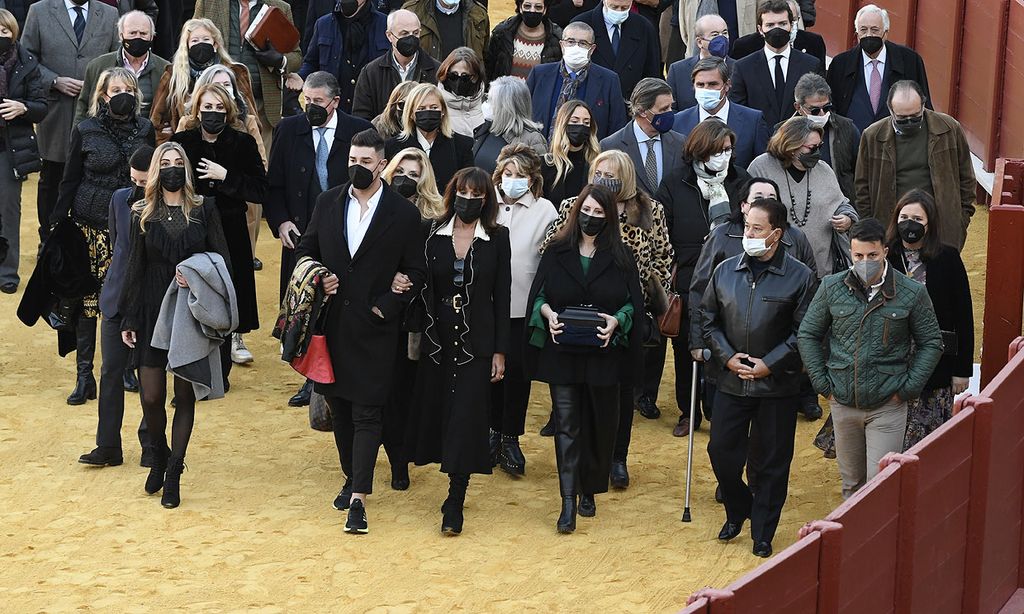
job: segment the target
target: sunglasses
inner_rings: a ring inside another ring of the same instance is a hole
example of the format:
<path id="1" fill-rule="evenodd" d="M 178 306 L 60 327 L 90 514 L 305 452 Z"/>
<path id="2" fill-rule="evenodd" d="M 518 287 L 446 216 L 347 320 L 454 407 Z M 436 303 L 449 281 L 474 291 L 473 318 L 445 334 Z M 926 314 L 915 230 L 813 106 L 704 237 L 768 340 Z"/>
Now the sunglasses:
<path id="1" fill-rule="evenodd" d="M 828 113 L 833 109 L 833 105 L 830 103 L 819 107 L 807 106 L 802 106 L 808 115 L 819 116 Z"/>
<path id="2" fill-rule="evenodd" d="M 461 258 L 455 259 L 453 268 L 454 270 L 453 284 L 458 287 L 461 288 L 464 284 L 465 259 Z"/>

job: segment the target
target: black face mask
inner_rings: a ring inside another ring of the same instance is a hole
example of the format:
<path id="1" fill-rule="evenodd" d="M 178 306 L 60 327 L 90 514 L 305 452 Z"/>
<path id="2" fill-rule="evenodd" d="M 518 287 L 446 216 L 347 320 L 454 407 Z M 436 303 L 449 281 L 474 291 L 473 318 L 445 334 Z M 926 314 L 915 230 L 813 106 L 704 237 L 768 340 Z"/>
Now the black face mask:
<path id="1" fill-rule="evenodd" d="M 219 134 L 226 128 L 226 112 L 214 111 L 201 111 L 201 126 L 208 134 Z"/>
<path id="2" fill-rule="evenodd" d="M 444 87 L 450 92 L 458 96 L 471 97 L 475 95 L 479 90 L 479 83 L 473 81 L 469 75 L 460 75 L 448 74 L 444 81 Z"/>
<path id="3" fill-rule="evenodd" d="M 145 198 L 145 188 L 141 186 L 135 186 L 131 197 L 129 202 L 133 203 Z M 146 169 L 135 169 L 138 170 L 148 170 Z"/>
<path id="4" fill-rule="evenodd" d="M 13 39 L 10 37 L 0 37 L 0 55 L 4 55 L 13 45 Z"/>
<path id="5" fill-rule="evenodd" d="M 364 190 L 368 188 L 373 184 L 374 178 L 373 172 L 361 165 L 356 164 L 349 166 L 348 170 L 351 183 L 354 188 L 360 190 Z"/>
<path id="6" fill-rule="evenodd" d="M 876 36 L 867 36 L 860 39 L 859 44 L 860 47 L 863 52 L 869 55 L 873 55 L 881 50 L 884 44 L 883 38 Z"/>
<path id="7" fill-rule="evenodd" d="M 417 53 L 420 47 L 419 37 L 414 35 L 407 35 L 396 40 L 395 47 L 398 53 L 404 57 L 411 57 Z"/>
<path id="8" fill-rule="evenodd" d="M 435 131 L 441 126 L 442 114 L 440 110 L 416 110 L 414 116 L 414 122 L 417 128 L 427 133 Z"/>
<path id="9" fill-rule="evenodd" d="M 108 102 L 108 108 L 113 115 L 120 117 L 126 117 L 134 114 L 136 107 L 136 98 L 134 93 L 122 92 L 112 96 Z"/>
<path id="10" fill-rule="evenodd" d="M 570 143 L 574 147 L 579 147 L 586 143 L 590 136 L 590 127 L 582 124 L 569 124 L 566 128 L 567 137 Z"/>
<path id="11" fill-rule="evenodd" d="M 146 55 L 149 51 L 152 45 L 152 41 L 140 38 L 135 38 L 131 39 L 125 39 L 122 41 L 122 45 L 127 54 L 136 58 L 140 58 Z"/>
<path id="12" fill-rule="evenodd" d="M 184 167 L 168 167 L 160 169 L 160 182 L 162 189 L 172 192 L 176 192 L 184 186 L 186 174 Z"/>
<path id="13" fill-rule="evenodd" d="M 790 31 L 784 29 L 780 27 L 774 27 L 763 35 L 767 44 L 773 48 L 780 49 L 790 42 Z"/>
<path id="14" fill-rule="evenodd" d="M 820 149 L 813 152 L 807 152 L 801 153 L 798 157 L 798 159 L 805 169 L 809 170 L 815 167 L 821 159 Z"/>
<path id="15" fill-rule="evenodd" d="M 926 227 L 921 223 L 915 220 L 907 219 L 898 223 L 897 228 L 899 234 L 902 240 L 909 244 L 914 244 L 922 240 L 926 233 Z"/>
<path id="16" fill-rule="evenodd" d="M 525 25 L 530 28 L 534 28 L 541 24 L 544 16 L 542 13 L 533 11 L 522 11 L 521 16 L 522 20 Z"/>
<path id="17" fill-rule="evenodd" d="M 461 221 L 465 223 L 471 223 L 479 219 L 481 214 L 484 200 L 483 198 L 467 198 L 457 195 L 454 200 L 453 207 L 454 211 Z"/>
<path id="18" fill-rule="evenodd" d="M 359 8 L 357 0 L 339 0 L 335 5 L 335 11 L 333 12 L 339 13 L 344 17 L 352 17 L 357 12 Z"/>
<path id="19" fill-rule="evenodd" d="M 188 53 L 189 58 L 192 63 L 198 66 L 205 66 L 214 59 L 216 52 L 212 44 L 201 42 L 193 45 L 189 48 Z"/>
<path id="20" fill-rule="evenodd" d="M 586 235 L 591 237 L 595 237 L 603 231 L 607 223 L 607 219 L 603 217 L 597 217 L 580 211 L 578 218 L 579 227 L 581 232 Z"/>
<path id="21" fill-rule="evenodd" d="M 416 195 L 418 183 L 414 178 L 406 175 L 396 175 L 392 177 L 391 187 L 402 196 L 408 199 Z"/>
<path id="22" fill-rule="evenodd" d="M 327 108 L 311 103 L 305 107 L 305 112 L 307 119 L 312 127 L 316 127 L 323 126 L 328 121 L 329 113 Z"/>
<path id="23" fill-rule="evenodd" d="M 898 119 L 894 119 L 893 122 L 898 133 L 904 136 L 912 136 L 917 134 L 922 128 L 924 120 L 923 113 L 922 115 L 913 117 Z"/>

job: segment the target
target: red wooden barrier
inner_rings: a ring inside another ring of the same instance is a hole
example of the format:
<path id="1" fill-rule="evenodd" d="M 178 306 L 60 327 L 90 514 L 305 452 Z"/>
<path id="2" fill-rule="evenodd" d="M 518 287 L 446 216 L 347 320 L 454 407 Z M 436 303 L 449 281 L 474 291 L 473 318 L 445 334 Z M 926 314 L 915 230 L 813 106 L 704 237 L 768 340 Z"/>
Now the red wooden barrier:
<path id="1" fill-rule="evenodd" d="M 821 537 L 819 533 L 813 533 L 795 543 L 762 566 L 731 584 L 726 590 L 732 594 L 717 602 L 711 602 L 710 614 L 765 614 L 777 612 L 785 612 L 791 614 L 812 614 L 817 611 L 819 563 L 821 552 Z"/>

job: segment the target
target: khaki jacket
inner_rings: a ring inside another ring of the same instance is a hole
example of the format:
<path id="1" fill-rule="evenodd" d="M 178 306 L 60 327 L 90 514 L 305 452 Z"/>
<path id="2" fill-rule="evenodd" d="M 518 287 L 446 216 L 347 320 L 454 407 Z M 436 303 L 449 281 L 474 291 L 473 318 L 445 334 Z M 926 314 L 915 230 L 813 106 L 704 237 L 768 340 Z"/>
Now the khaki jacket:
<path id="1" fill-rule="evenodd" d="M 464 29 L 463 30 L 465 46 L 472 48 L 481 60 L 485 60 L 485 52 L 489 44 L 490 30 L 487 9 L 479 4 L 474 0 L 463 0 Z M 439 31 L 435 17 L 436 5 L 435 0 L 409 0 L 401 7 L 416 14 L 421 23 L 420 45 L 422 50 L 442 63 L 446 59 L 440 55 L 442 48 Z"/>

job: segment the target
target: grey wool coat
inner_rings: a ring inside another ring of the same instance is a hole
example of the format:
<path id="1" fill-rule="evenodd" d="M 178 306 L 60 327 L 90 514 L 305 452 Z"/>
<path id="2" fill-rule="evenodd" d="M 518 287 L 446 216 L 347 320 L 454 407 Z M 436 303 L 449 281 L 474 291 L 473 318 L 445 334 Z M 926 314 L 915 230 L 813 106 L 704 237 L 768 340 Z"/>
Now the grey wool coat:
<path id="1" fill-rule="evenodd" d="M 225 339 L 239 324 L 237 300 L 229 271 L 223 257 L 213 251 L 192 255 L 177 266 L 189 285 L 184 289 L 172 281 L 163 299 L 151 342 L 152 347 L 168 351 L 167 370 L 176 376 L 192 383 L 197 400 L 222 398 L 224 394 L 219 348 Z"/>
<path id="2" fill-rule="evenodd" d="M 117 9 L 96 0 L 89 0 L 85 29 L 80 44 L 77 40 L 70 17 L 63 0 L 40 0 L 30 6 L 20 43 L 38 60 L 42 79 L 49 92 L 49 112 L 36 129 L 40 155 L 43 160 L 64 163 L 66 159 L 75 109 L 76 98 L 63 95 L 50 85 L 60 76 L 83 80 L 90 61 L 98 56 L 114 51 L 120 47 L 120 40 L 116 25 L 119 15 Z"/>

